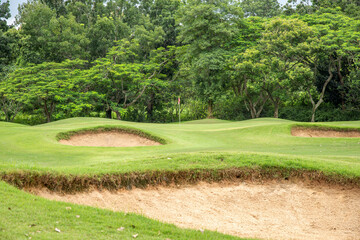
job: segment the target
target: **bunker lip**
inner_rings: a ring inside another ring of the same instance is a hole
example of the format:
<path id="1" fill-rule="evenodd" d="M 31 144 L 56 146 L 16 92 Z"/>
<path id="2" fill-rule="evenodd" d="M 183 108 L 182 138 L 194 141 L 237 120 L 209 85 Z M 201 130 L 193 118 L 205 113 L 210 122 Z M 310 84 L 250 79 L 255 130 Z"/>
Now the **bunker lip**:
<path id="1" fill-rule="evenodd" d="M 131 133 L 121 132 L 116 131 L 112 130 L 113 131 L 99 132 L 85 132 L 71 136 L 70 139 L 63 139 L 59 141 L 61 144 L 75 146 L 86 146 L 107 147 L 128 147 L 145 146 L 149 146 L 162 145 L 155 141 Z"/>
<path id="2" fill-rule="evenodd" d="M 149 133 L 143 131 L 139 129 L 129 127 L 121 126 L 98 126 L 96 127 L 79 129 L 65 132 L 61 132 L 57 134 L 56 138 L 60 143 L 65 145 L 80 146 L 112 147 L 124 147 L 147 146 L 152 146 L 166 144 L 165 140 L 159 137 L 153 135 Z"/>
<path id="3" fill-rule="evenodd" d="M 67 195 L 51 192 L 46 189 L 32 189 L 32 193 L 48 199 L 108 209 L 115 211 L 138 213 L 147 217 L 174 224 L 180 227 L 187 228 L 212 230 L 241 237 L 253 237 L 267 239 L 356 239 L 360 234 L 360 189 L 317 184 L 313 185 L 309 183 L 282 181 L 268 181 L 261 183 L 255 183 L 248 181 L 224 181 L 219 183 L 208 183 L 200 182 L 195 185 L 191 185 L 166 187 L 160 186 L 141 189 L 110 191 L 106 190 L 100 191 L 96 189 L 91 191 Z"/>
<path id="4" fill-rule="evenodd" d="M 198 169 L 176 170 L 151 170 L 135 172 L 100 174 L 94 174 L 76 175 L 51 172 L 27 171 L 0 172 L 0 180 L 4 181 L 20 189 L 38 189 L 45 188 L 53 192 L 66 193 L 84 192 L 92 189 L 116 191 L 121 189 L 144 188 L 174 185 L 195 184 L 203 181 L 208 182 L 237 181 L 251 181 L 260 183 L 275 180 L 279 180 L 308 182 L 313 185 L 320 184 L 327 184 L 331 186 L 352 187 L 360 189 L 360 176 L 347 176 L 334 173 L 333 174 L 327 173 L 317 170 L 309 170 L 284 167 L 268 167 L 246 167 L 218 169 Z"/>
<path id="5" fill-rule="evenodd" d="M 312 126 L 312 127 L 299 126 L 295 126 L 291 128 L 291 132 L 292 136 L 305 137 L 311 137 L 332 138 L 360 138 L 360 130 L 348 129 L 335 129 L 319 127 Z"/>

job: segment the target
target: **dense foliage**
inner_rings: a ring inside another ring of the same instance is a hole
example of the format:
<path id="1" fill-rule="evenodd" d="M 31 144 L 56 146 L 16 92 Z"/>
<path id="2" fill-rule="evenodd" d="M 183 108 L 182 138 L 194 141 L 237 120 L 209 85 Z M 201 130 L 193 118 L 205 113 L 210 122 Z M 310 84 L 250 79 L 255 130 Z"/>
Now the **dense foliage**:
<path id="1" fill-rule="evenodd" d="M 351 120 L 360 118 L 360 3 L 354 0 L 343 1 L 303 0 L 298 3 L 292 0 L 282 6 L 275 0 L 185 0 L 29 0 L 19 7 L 19 14 L 14 25 L 7 25 L 6 20 L 10 18 L 9 1 L 2 1 L 0 7 L 0 119 L 31 124 L 78 116 L 104 117 L 135 121 L 156 122 L 169 122 L 178 121 L 180 112 L 182 120 L 190 120 L 208 117 L 215 117 L 234 120 L 271 116 L 303 121 L 314 121 Z"/>

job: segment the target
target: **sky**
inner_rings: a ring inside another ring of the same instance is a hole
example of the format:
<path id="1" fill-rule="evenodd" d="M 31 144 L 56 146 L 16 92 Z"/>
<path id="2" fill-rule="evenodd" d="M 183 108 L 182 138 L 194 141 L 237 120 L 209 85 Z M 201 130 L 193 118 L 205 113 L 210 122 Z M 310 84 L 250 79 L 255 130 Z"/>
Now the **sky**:
<path id="1" fill-rule="evenodd" d="M 10 7 L 11 17 L 12 18 L 8 19 L 8 23 L 11 24 L 15 21 L 15 16 L 17 15 L 18 11 L 17 9 L 19 4 L 21 4 L 25 2 L 27 2 L 27 0 L 10 0 Z M 5 0 L 0 0 L 2 4 Z"/>
<path id="2" fill-rule="evenodd" d="M 8 23 L 11 24 L 14 22 L 15 18 L 16 14 L 17 16 L 18 11 L 17 9 L 19 4 L 21 4 L 25 2 L 27 2 L 27 0 L 10 0 L 10 5 L 11 17 L 12 18 L 8 19 Z M 278 0 L 279 3 L 284 4 L 288 1 L 286 0 Z M 0 2 L 5 2 L 5 0 L 0 0 Z"/>

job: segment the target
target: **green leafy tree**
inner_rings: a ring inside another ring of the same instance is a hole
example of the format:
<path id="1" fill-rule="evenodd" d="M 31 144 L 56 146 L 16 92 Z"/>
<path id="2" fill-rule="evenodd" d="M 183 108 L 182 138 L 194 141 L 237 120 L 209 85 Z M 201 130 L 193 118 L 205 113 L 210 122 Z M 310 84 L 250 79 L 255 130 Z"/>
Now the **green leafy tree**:
<path id="1" fill-rule="evenodd" d="M 11 83 L 8 78 L 7 74 L 0 82 L 0 108 L 3 113 L 4 113 L 5 117 L 5 121 L 13 121 L 17 114 L 23 109 L 23 104 L 18 100 L 21 98 L 22 94 L 16 91 L 16 87 L 15 84 L 11 84 Z"/>
<path id="2" fill-rule="evenodd" d="M 235 58 L 237 63 L 235 67 L 236 73 L 233 78 L 232 85 L 234 92 L 237 96 L 243 96 L 245 105 L 250 112 L 252 118 L 258 118 L 263 110 L 265 105 L 269 98 L 269 96 L 265 90 L 265 83 L 270 74 L 268 66 L 264 62 L 261 55 L 260 51 L 254 48 L 250 48 L 245 51 Z"/>
<path id="3" fill-rule="evenodd" d="M 8 0 L 4 2 L 2 4 L 0 0 L 0 31 L 2 31 L 4 32 L 8 30 L 9 26 L 7 24 L 7 18 L 8 20 L 11 16 L 10 11 L 10 7 L 9 9 L 10 4 L 9 0 Z"/>
<path id="4" fill-rule="evenodd" d="M 161 26 L 165 34 L 164 39 L 162 45 L 164 47 L 171 45 L 176 45 L 176 38 L 179 32 L 177 24 L 175 19 L 176 13 L 180 6 L 181 2 L 177 0 L 155 0 L 149 15 L 152 23 L 157 26 Z"/>
<path id="5" fill-rule="evenodd" d="M 40 64 L 32 67 L 20 68 L 10 74 L 8 79 L 2 84 L 2 95 L 6 100 L 8 105 L 13 102 L 22 106 L 40 106 L 48 122 L 51 122 L 53 116 L 56 111 L 62 111 L 70 116 L 80 112 L 86 109 L 92 108 L 90 101 L 92 95 L 96 96 L 96 93 L 84 91 L 84 89 L 80 89 L 84 80 L 81 71 L 84 67 L 85 62 L 78 60 L 72 61 L 68 60 L 61 63 L 55 63 L 53 62 Z M 6 103 L 2 108 L 6 112 Z"/>
<path id="6" fill-rule="evenodd" d="M 209 116 L 212 115 L 213 102 L 222 92 L 227 84 L 225 68 L 227 60 L 231 55 L 229 43 L 235 38 L 241 26 L 243 14 L 240 8 L 236 2 L 220 1 L 206 1 L 192 0 L 183 5 L 179 10 L 177 21 L 180 26 L 179 43 L 186 45 L 180 61 L 183 69 L 187 69 L 189 78 L 193 80 L 200 95 L 208 104 L 209 108 Z"/>
<path id="7" fill-rule="evenodd" d="M 21 51 L 21 55 L 19 60 L 20 64 L 34 63 L 37 64 L 47 61 L 61 62 L 66 59 L 87 58 L 86 47 L 88 46 L 89 42 L 85 35 L 85 30 L 84 26 L 76 22 L 75 17 L 71 15 L 57 17 L 55 11 L 49 8 L 47 5 L 36 2 L 31 2 L 23 5 L 20 10 L 18 22 L 21 26 L 20 32 L 23 36 L 21 42 L 22 47 Z"/>
<path id="8" fill-rule="evenodd" d="M 139 50 L 140 50 L 139 54 L 142 58 L 143 59 L 147 59 L 149 56 L 152 49 L 155 49 L 163 45 L 163 41 L 165 40 L 165 33 L 162 28 L 161 26 L 157 26 L 151 23 L 149 18 L 145 17 L 144 22 L 140 25 L 135 26 L 134 32 L 131 37 L 132 37 L 138 41 L 139 45 Z"/>
<path id="9" fill-rule="evenodd" d="M 287 99 L 291 89 L 294 84 L 291 77 L 293 71 L 295 71 L 297 67 L 303 67 L 304 63 L 304 59 L 312 59 L 311 44 L 313 44 L 312 37 L 314 35 L 314 31 L 304 22 L 297 19 L 275 18 L 267 23 L 262 37 L 257 47 L 261 53 L 261 60 L 267 67 L 270 71 L 264 79 L 264 88 L 273 104 L 274 110 L 274 117 L 277 119 L 280 105 Z"/>
<path id="10" fill-rule="evenodd" d="M 6 34 L 10 27 L 7 24 L 7 19 L 11 18 L 9 6 L 9 1 L 5 1 L 7 2 L 0 3 L 0 77 L 5 73 L 3 73 L 7 67 L 12 62 L 14 57 L 13 56 L 12 45 L 16 39 L 11 36 L 11 34 Z"/>
<path id="11" fill-rule="evenodd" d="M 302 15 L 307 14 L 311 14 L 315 12 L 316 10 L 312 4 L 311 0 L 288 0 L 286 4 L 282 7 L 282 11 L 284 15 L 289 15 L 287 16 L 298 14 Z"/>
<path id="12" fill-rule="evenodd" d="M 323 104 L 327 86 L 336 79 L 337 81 L 341 102 L 342 108 L 345 109 L 346 95 L 346 84 L 349 74 L 349 69 L 356 63 L 360 48 L 358 44 L 358 39 L 360 38 L 359 27 L 360 22 L 359 21 L 338 13 L 318 12 L 317 14 L 309 15 L 303 17 L 303 20 L 309 23 L 316 31 L 316 39 L 312 45 L 313 47 L 313 51 L 316 57 L 313 59 L 305 59 L 312 68 L 315 76 L 313 85 L 320 85 L 319 90 L 319 94 L 317 98 L 308 89 L 309 99 L 313 106 L 312 121 L 315 121 L 315 112 L 322 102 Z"/>
<path id="13" fill-rule="evenodd" d="M 312 0 L 312 5 L 315 9 L 326 8 L 340 8 L 342 12 L 351 17 L 359 18 L 360 16 L 360 2 L 357 0 Z"/>
<path id="14" fill-rule="evenodd" d="M 40 0 L 41 3 L 45 4 L 55 11 L 56 12 L 58 17 L 62 15 L 66 15 L 65 0 Z"/>
<path id="15" fill-rule="evenodd" d="M 266 17 L 270 18 L 281 14 L 281 9 L 280 5 L 277 0 L 240 0 L 240 5 L 244 12 L 245 16 L 245 17 L 254 16 L 262 17 Z"/>
<path id="16" fill-rule="evenodd" d="M 121 119 L 121 116 L 126 113 L 127 109 L 139 101 L 144 95 L 146 90 L 153 86 L 161 86 L 166 83 L 162 80 L 162 71 L 172 60 L 174 51 L 167 51 L 163 49 L 154 50 L 147 61 L 143 61 L 141 56 L 137 55 L 141 46 L 137 40 L 128 41 L 123 39 L 119 44 L 110 50 L 106 58 L 102 58 L 95 61 L 95 66 L 89 70 L 88 78 L 93 82 L 93 89 L 97 91 L 104 96 L 104 100 L 106 107 L 107 116 L 110 117 L 112 111 L 116 113 L 118 119 Z"/>

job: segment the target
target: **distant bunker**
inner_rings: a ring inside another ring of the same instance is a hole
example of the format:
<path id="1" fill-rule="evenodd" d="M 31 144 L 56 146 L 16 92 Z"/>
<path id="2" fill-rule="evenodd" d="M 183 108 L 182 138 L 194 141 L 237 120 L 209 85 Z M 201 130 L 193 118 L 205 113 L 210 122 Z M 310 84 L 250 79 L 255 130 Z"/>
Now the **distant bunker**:
<path id="1" fill-rule="evenodd" d="M 153 136 L 140 130 L 131 128 L 111 127 L 99 127 L 91 129 L 83 129 L 67 132 L 57 134 L 57 139 L 61 144 L 75 146 L 107 147 L 126 147 L 149 146 L 163 145 L 165 142 L 163 139 Z"/>
<path id="2" fill-rule="evenodd" d="M 335 128 L 319 126 L 293 126 L 291 129 L 291 133 L 293 136 L 304 137 L 312 137 L 331 138 L 359 138 L 360 136 L 360 129 L 348 128 Z"/>

